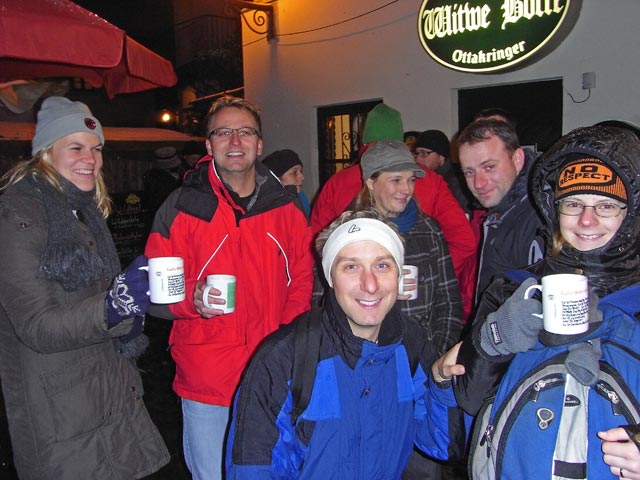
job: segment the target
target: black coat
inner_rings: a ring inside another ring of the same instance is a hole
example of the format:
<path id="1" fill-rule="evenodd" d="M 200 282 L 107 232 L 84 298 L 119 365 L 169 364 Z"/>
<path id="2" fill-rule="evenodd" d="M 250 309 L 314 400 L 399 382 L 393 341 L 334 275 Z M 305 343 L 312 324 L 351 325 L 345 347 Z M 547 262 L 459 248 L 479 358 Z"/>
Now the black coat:
<path id="1" fill-rule="evenodd" d="M 532 203 L 532 196 L 527 190 L 528 175 L 536 159 L 530 150 L 524 150 L 527 156 L 524 167 L 515 180 L 509 191 L 498 205 L 488 210 L 483 226 L 482 243 L 478 267 L 476 295 L 476 304 L 493 279 L 501 275 L 506 271 L 518 268 L 523 268 L 540 260 L 543 256 L 545 248 L 544 240 L 540 234 L 542 220 Z"/>

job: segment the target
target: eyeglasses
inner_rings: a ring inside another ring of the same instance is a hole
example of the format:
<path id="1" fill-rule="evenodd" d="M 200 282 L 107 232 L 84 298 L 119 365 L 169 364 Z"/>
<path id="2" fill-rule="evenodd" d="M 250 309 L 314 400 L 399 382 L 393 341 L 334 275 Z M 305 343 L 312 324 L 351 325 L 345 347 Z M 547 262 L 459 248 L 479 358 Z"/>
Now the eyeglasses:
<path id="1" fill-rule="evenodd" d="M 555 202 L 561 214 L 572 216 L 577 216 L 582 214 L 587 207 L 593 208 L 596 215 L 603 218 L 610 218 L 619 216 L 623 210 L 627 209 L 627 206 L 621 206 L 615 203 L 609 202 L 602 202 L 595 205 L 586 205 L 576 200 L 562 200 Z"/>
<path id="2" fill-rule="evenodd" d="M 414 151 L 414 156 L 419 156 L 417 157 L 425 158 L 429 156 L 431 154 L 435 151 L 425 150 L 424 149 L 419 151 L 418 150 Z"/>
<path id="3" fill-rule="evenodd" d="M 242 138 L 254 136 L 259 136 L 259 131 L 252 127 L 228 128 L 224 128 L 216 128 L 211 131 L 208 136 L 210 137 L 213 136 L 219 138 L 230 138 L 235 132 Z"/>

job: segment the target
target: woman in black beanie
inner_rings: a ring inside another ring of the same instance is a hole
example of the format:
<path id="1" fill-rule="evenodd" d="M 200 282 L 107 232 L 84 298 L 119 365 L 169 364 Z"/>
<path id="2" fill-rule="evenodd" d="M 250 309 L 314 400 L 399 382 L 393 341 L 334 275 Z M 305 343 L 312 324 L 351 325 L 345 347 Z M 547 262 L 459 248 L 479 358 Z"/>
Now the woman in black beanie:
<path id="1" fill-rule="evenodd" d="M 290 185 L 295 186 L 297 194 L 307 217 L 310 215 L 310 204 L 302 189 L 304 179 L 303 170 L 303 165 L 297 153 L 289 149 L 275 151 L 264 158 L 262 162 L 280 181 L 285 186 Z"/>

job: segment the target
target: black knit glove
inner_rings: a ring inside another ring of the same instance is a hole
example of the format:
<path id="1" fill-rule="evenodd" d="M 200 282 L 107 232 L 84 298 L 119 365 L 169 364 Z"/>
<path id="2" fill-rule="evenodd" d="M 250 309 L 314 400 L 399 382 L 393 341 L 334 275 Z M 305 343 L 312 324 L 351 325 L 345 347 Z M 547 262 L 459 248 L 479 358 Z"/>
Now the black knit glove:
<path id="1" fill-rule="evenodd" d="M 601 323 L 603 320 L 603 316 L 602 311 L 600 311 L 598 307 L 599 303 L 599 298 L 595 292 L 590 292 L 589 295 L 588 316 L 588 320 L 590 325 Z"/>
<path id="2" fill-rule="evenodd" d="M 126 343 L 132 340 L 141 335 L 144 329 L 145 319 L 145 315 L 135 315 L 133 326 L 129 333 L 120 337 L 119 338 L 122 343 Z"/>
<path id="3" fill-rule="evenodd" d="M 145 321 L 145 315 L 136 315 L 134 318 L 134 322 L 133 327 L 129 333 L 119 338 L 120 344 L 119 350 L 121 354 L 128 358 L 132 358 L 137 359 L 145 352 L 148 347 L 150 342 L 148 337 L 143 333 Z"/>
<path id="4" fill-rule="evenodd" d="M 148 292 L 149 288 L 148 273 L 144 270 L 140 270 L 140 267 L 146 266 L 148 262 L 146 256 L 139 256 L 124 270 L 120 274 L 116 276 L 106 297 L 107 323 L 108 328 L 112 328 L 118 324 L 123 320 L 138 315 L 144 315 L 148 309 L 150 304 Z"/>
<path id="5" fill-rule="evenodd" d="M 488 315 L 484 323 L 480 328 L 480 346 L 485 353 L 490 356 L 508 355 L 529 350 L 537 343 L 539 332 L 543 328 L 542 309 L 541 302 L 533 298 L 525 299 L 525 290 L 538 282 L 533 278 L 527 278 L 518 288 L 496 311 Z"/>
<path id="6" fill-rule="evenodd" d="M 640 451 L 640 426 L 635 424 L 633 425 L 627 425 L 621 426 L 625 431 L 631 440 Z"/>

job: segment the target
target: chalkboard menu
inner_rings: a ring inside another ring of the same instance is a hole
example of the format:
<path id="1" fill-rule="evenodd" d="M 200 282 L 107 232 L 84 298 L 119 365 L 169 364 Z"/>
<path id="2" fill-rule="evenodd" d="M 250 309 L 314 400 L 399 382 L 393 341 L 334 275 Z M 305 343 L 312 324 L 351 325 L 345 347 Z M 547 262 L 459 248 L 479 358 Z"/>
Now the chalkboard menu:
<path id="1" fill-rule="evenodd" d="M 154 213 L 143 207 L 142 200 L 143 191 L 130 191 L 132 192 L 116 193 L 111 195 L 114 206 L 113 211 L 108 220 L 108 224 L 114 240 L 122 266 L 125 267 L 134 259 L 143 253 L 153 216 Z"/>

